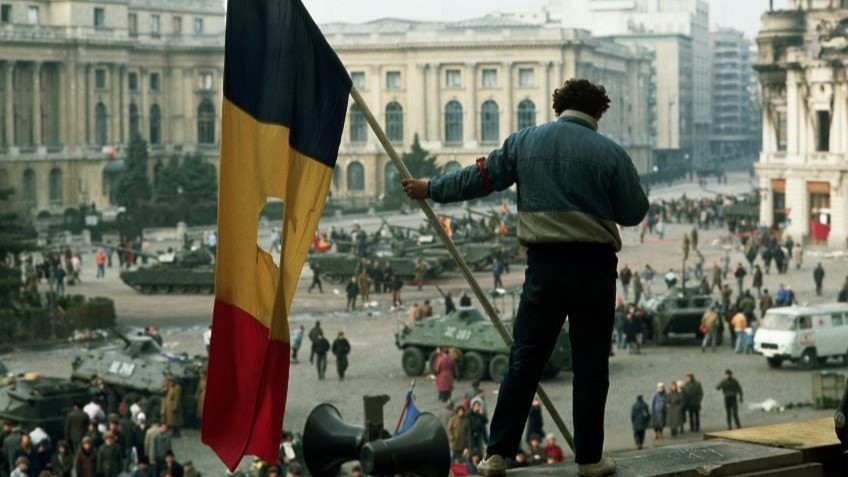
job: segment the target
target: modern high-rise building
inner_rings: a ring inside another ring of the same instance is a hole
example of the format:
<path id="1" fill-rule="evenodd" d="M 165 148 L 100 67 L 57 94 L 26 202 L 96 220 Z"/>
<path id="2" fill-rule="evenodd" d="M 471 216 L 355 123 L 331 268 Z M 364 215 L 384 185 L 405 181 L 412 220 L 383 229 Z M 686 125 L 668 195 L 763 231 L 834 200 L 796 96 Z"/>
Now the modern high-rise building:
<path id="1" fill-rule="evenodd" d="M 753 65 L 750 57 L 752 43 L 744 37 L 743 32 L 728 28 L 714 28 L 710 34 L 712 73 L 712 105 L 713 117 L 710 141 L 712 158 L 716 161 L 721 161 L 756 156 L 760 149 L 759 128 L 754 126 L 760 122 L 758 116 L 754 116 L 752 109 L 754 103 L 751 98 L 759 98 L 757 91 L 752 91 Z"/>
<path id="2" fill-rule="evenodd" d="M 560 27 L 588 29 L 595 36 L 608 37 L 618 42 L 650 49 L 655 53 L 656 113 L 656 165 L 658 169 L 684 171 L 703 167 L 710 163 L 709 137 L 712 119 L 711 104 L 709 41 L 709 8 L 707 0 L 551 0 L 547 6 L 541 9 L 508 10 L 501 13 L 503 17 Z"/>
<path id="3" fill-rule="evenodd" d="M 587 31 L 534 25 L 501 17 L 489 16 L 458 22 L 422 22 L 388 19 L 361 24 L 338 23 L 322 25 L 323 32 L 350 72 L 352 79 L 385 129 L 390 140 L 400 152 L 408 150 L 416 134 L 422 145 L 449 170 L 465 166 L 496 148 L 514 131 L 556 119 L 551 103 L 553 91 L 570 77 L 586 77 L 605 84 L 610 92 L 612 106 L 600 123 L 600 131 L 624 146 L 640 172 L 648 172 L 652 164 L 653 138 L 651 104 L 654 91 L 649 50 L 592 37 Z M 395 169 L 357 108 L 351 104 L 332 187 L 333 198 L 349 203 L 368 203 L 399 184 Z"/>
<path id="4" fill-rule="evenodd" d="M 763 96 L 762 118 L 763 132 L 763 147 L 757 167 L 761 197 L 760 221 L 764 224 L 793 237 L 795 241 L 822 243 L 841 248 L 848 242 L 848 160 L 848 77 L 844 66 L 848 57 L 848 3 L 844 0 L 794 0 L 786 10 L 770 11 L 763 16 L 761 29 L 757 38 L 759 52 L 756 63 Z"/>
<path id="5" fill-rule="evenodd" d="M 0 0 L 0 188 L 14 186 L 13 206 L 22 212 L 60 214 L 69 208 L 95 204 L 100 210 L 114 207 L 113 186 L 122 169 L 124 151 L 134 131 L 142 135 L 150 145 L 151 173 L 159 161 L 188 152 L 199 152 L 217 158 L 222 89 L 225 14 L 221 0 L 86 0 Z"/>

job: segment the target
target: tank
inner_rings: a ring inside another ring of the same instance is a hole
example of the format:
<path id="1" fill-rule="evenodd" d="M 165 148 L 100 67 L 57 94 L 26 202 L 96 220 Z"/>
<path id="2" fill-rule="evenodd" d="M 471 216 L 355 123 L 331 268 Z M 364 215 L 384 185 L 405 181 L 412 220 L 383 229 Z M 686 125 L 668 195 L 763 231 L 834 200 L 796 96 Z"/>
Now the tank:
<path id="1" fill-rule="evenodd" d="M 367 245 L 365 256 L 359 256 L 353 253 L 324 253 L 310 255 L 308 262 L 320 264 L 323 276 L 329 280 L 341 283 L 355 274 L 363 258 L 379 263 L 381 267 L 387 260 L 391 263 L 394 274 L 405 280 L 415 279 L 418 256 L 406 255 L 390 240 L 375 240 Z M 444 269 L 437 258 L 421 256 L 424 278 L 435 278 L 441 275 Z"/>
<path id="2" fill-rule="evenodd" d="M 88 383 L 94 375 L 101 377 L 105 384 L 121 398 L 130 392 L 153 398 L 156 403 L 162 398 L 161 390 L 166 375 L 172 376 L 180 385 L 182 389 L 183 416 L 187 425 L 196 424 L 196 402 L 195 397 L 201 373 L 206 368 L 207 362 L 205 357 L 190 357 L 185 354 L 174 354 L 166 352 L 149 336 L 141 334 L 125 336 L 115 332 L 124 341 L 121 345 L 98 348 L 76 357 L 72 364 L 71 378 Z"/>
<path id="3" fill-rule="evenodd" d="M 134 270 L 122 272 L 120 276 L 123 282 L 140 292 L 149 294 L 164 293 L 186 294 L 193 293 L 213 293 L 215 282 L 214 257 L 206 250 L 203 249 L 185 252 L 179 252 L 175 254 L 172 261 L 162 261 L 161 256 L 159 263 Z"/>
<path id="4" fill-rule="evenodd" d="M 695 336 L 699 341 L 703 336 L 699 329 L 702 317 L 706 311 L 715 302 L 710 295 L 699 295 L 697 288 L 682 288 L 674 287 L 665 294 L 647 300 L 644 307 L 653 329 L 653 339 L 655 344 L 660 345 L 668 344 L 670 338 L 672 334 Z"/>
<path id="5" fill-rule="evenodd" d="M 54 440 L 63 437 L 64 429 L 63 423 L 65 415 L 70 411 L 75 403 L 84 404 L 90 400 L 89 386 L 84 383 L 76 382 L 63 378 L 45 377 L 35 374 L 28 374 L 17 378 L 10 384 L 0 388 L 0 420 L 10 420 L 21 424 L 23 428 L 30 430 L 40 425 Z"/>
<path id="6" fill-rule="evenodd" d="M 463 378 L 471 380 L 488 378 L 499 383 L 507 371 L 509 349 L 491 322 L 476 307 L 461 307 L 453 312 L 444 316 L 428 318 L 418 322 L 413 329 L 405 325 L 395 334 L 396 345 L 402 352 L 401 365 L 408 376 L 421 376 L 428 367 L 432 372 L 432 363 L 435 358 L 435 347 L 456 348 L 462 352 L 460 371 Z M 568 333 L 565 326 L 560 334 L 555 348 L 548 362 L 543 377 L 551 379 L 561 371 L 571 369 L 571 351 Z M 506 322 L 507 329 L 511 329 L 511 322 Z"/>

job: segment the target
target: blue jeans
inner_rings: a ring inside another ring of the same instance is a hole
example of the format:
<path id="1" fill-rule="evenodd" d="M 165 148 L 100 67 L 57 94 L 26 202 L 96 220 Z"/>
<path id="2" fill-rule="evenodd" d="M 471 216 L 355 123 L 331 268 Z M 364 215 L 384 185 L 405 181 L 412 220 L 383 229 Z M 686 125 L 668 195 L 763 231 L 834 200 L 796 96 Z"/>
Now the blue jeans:
<path id="1" fill-rule="evenodd" d="M 524 287 L 513 329 L 514 343 L 510 351 L 509 368 L 500 387 L 497 403 L 492 419 L 487 454 L 512 458 L 516 454 L 537 386 L 567 316 L 569 320 L 573 367 L 573 413 L 576 462 L 586 464 L 601 461 L 604 440 L 604 414 L 609 385 L 609 368 L 610 338 L 613 327 L 617 260 L 611 247 L 585 244 L 530 245 Z"/>
<path id="2" fill-rule="evenodd" d="M 745 348 L 746 334 L 744 331 L 736 331 L 736 340 L 735 353 L 742 353 Z"/>

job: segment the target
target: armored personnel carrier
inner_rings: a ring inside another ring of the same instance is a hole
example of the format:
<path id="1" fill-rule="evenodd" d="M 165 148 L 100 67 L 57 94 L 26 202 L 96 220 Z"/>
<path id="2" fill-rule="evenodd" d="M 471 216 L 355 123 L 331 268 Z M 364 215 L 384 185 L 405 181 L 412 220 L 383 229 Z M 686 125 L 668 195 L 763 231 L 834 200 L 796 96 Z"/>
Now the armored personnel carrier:
<path id="1" fill-rule="evenodd" d="M 180 384 L 182 391 L 183 415 L 188 425 L 196 421 L 196 404 L 195 397 L 201 372 L 206 368 L 206 357 L 190 357 L 185 354 L 172 354 L 165 351 L 149 336 L 142 334 L 126 336 L 114 332 L 123 341 L 122 345 L 104 347 L 92 350 L 75 358 L 72 364 L 71 379 L 80 381 L 89 382 L 92 376 L 98 375 L 120 398 L 131 392 L 153 398 L 155 402 L 161 399 L 164 378 L 169 374 Z"/>
<path id="2" fill-rule="evenodd" d="M 702 316 L 714 302 L 713 298 L 709 295 L 699 295 L 697 288 L 684 288 L 674 287 L 665 294 L 653 297 L 645 302 L 645 309 L 647 317 L 653 328 L 653 339 L 655 344 L 660 345 L 668 344 L 671 334 L 691 335 L 700 340 L 703 336 L 699 329 Z"/>
<path id="3" fill-rule="evenodd" d="M 123 282 L 140 292 L 149 294 L 166 293 L 188 294 L 193 293 L 214 293 L 215 276 L 214 259 L 208 251 L 202 249 L 186 252 L 178 252 L 170 262 L 161 260 L 157 264 L 129 271 L 122 272 L 120 276 Z"/>
<path id="4" fill-rule="evenodd" d="M 91 397 L 87 384 L 60 378 L 45 377 L 35 374 L 28 374 L 15 378 L 11 384 L 0 387 L 0 420 L 10 420 L 21 424 L 24 429 L 32 429 L 40 425 L 51 437 L 58 438 L 62 436 L 64 432 L 63 420 L 75 403 L 83 404 L 89 401 Z"/>
<path id="5" fill-rule="evenodd" d="M 395 335 L 397 347 L 402 350 L 402 367 L 408 376 L 420 376 L 429 366 L 431 370 L 436 347 L 456 348 L 462 351 L 461 376 L 470 380 L 489 378 L 496 382 L 500 382 L 506 373 L 508 366 L 508 348 L 492 324 L 476 307 L 461 307 L 446 316 L 428 318 L 418 322 L 413 329 L 405 324 Z M 562 370 L 571 369 L 571 349 L 567 330 L 563 329 L 544 372 L 545 378 L 553 378 Z M 507 322 L 507 329 L 511 327 Z"/>
<path id="6" fill-rule="evenodd" d="M 323 276 L 332 281 L 341 283 L 355 274 L 362 259 L 367 259 L 372 262 L 377 262 L 381 266 L 387 261 L 391 263 L 394 274 L 405 280 L 415 279 L 418 256 L 410 255 L 402 255 L 393 247 L 391 242 L 386 240 L 369 243 L 365 257 L 350 253 L 332 253 L 314 254 L 309 257 L 309 262 L 320 264 Z M 441 275 L 444 270 L 438 259 L 421 256 L 424 278 L 435 278 Z"/>

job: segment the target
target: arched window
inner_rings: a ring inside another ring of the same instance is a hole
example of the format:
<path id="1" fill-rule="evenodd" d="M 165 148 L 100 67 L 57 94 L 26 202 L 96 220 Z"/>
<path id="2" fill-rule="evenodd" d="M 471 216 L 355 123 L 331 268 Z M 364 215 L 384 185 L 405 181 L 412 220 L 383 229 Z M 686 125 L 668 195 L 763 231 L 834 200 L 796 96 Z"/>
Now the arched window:
<path id="1" fill-rule="evenodd" d="M 149 122 L 150 120 L 149 129 L 149 140 L 150 144 L 161 144 L 161 113 L 160 109 L 158 105 L 154 104 L 150 109 Z"/>
<path id="2" fill-rule="evenodd" d="M 367 125 L 365 117 L 357 105 L 353 105 L 350 110 L 350 143 L 364 143 L 367 139 Z"/>
<path id="3" fill-rule="evenodd" d="M 198 144 L 215 144 L 215 108 L 211 101 L 207 99 L 202 101 L 198 108 L 197 117 Z"/>
<path id="4" fill-rule="evenodd" d="M 403 108 L 398 102 L 391 102 L 386 107 L 385 113 L 386 115 L 386 132 L 389 140 L 395 142 L 403 142 Z"/>
<path id="5" fill-rule="evenodd" d="M 51 205 L 62 205 L 62 174 L 61 170 L 57 168 L 53 168 L 50 172 L 49 177 L 49 200 Z"/>
<path id="6" fill-rule="evenodd" d="M 494 101 L 488 100 L 482 104 L 481 113 L 481 138 L 482 142 L 497 142 L 499 139 L 499 110 L 498 105 Z"/>
<path id="7" fill-rule="evenodd" d="M 536 125 L 536 114 L 535 105 L 530 99 L 519 102 L 518 109 L 518 129 L 523 129 L 528 127 L 532 127 Z"/>
<path id="8" fill-rule="evenodd" d="M 384 171 L 384 191 L 387 195 L 392 192 L 400 190 L 400 184 L 399 175 L 397 169 L 392 162 L 388 162 L 385 166 Z"/>
<path id="9" fill-rule="evenodd" d="M 108 124 L 107 111 L 105 105 L 99 101 L 95 107 L 95 141 L 97 145 L 102 146 L 106 145 L 108 141 Z"/>
<path id="10" fill-rule="evenodd" d="M 463 137 L 463 110 L 461 104 L 456 101 L 450 101 L 445 107 L 445 143 L 462 143 Z"/>
<path id="11" fill-rule="evenodd" d="M 445 165 L 444 169 L 444 173 L 446 174 L 454 172 L 462 169 L 462 167 L 459 162 L 455 161 L 450 161 Z"/>
<path id="12" fill-rule="evenodd" d="M 364 168 L 360 162 L 354 161 L 347 166 L 347 189 L 350 191 L 361 191 L 365 189 Z"/>
<path id="13" fill-rule="evenodd" d="M 26 204 L 33 205 L 36 203 L 36 180 L 34 171 L 31 169 L 26 169 L 23 174 L 22 195 L 22 199 Z"/>
<path id="14" fill-rule="evenodd" d="M 140 134 L 140 115 L 138 106 L 134 103 L 129 104 L 129 123 L 130 139 L 136 134 Z"/>

